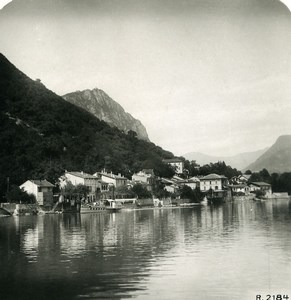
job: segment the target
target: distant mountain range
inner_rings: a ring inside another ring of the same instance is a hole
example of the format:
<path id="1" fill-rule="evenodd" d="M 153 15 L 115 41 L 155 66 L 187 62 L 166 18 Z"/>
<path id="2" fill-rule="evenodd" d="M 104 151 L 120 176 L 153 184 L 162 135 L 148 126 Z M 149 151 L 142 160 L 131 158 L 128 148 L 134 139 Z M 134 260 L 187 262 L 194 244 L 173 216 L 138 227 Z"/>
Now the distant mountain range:
<path id="1" fill-rule="evenodd" d="M 132 117 L 133 116 L 125 111 L 120 104 L 119 104 L 111 98 L 103 91 L 98 88 L 91 90 L 78 91 L 66 94 L 62 97 L 67 101 L 84 109 L 92 114 L 99 119 L 104 121 L 111 126 L 116 127 L 122 131 L 126 133 L 131 130 L 137 132 L 137 137 L 144 140 L 149 141 L 148 135 L 146 129 L 142 123 L 138 120 Z"/>
<path id="2" fill-rule="evenodd" d="M 242 153 L 232 156 L 213 156 L 205 154 L 198 152 L 193 152 L 187 153 L 182 156 L 191 161 L 194 160 L 200 165 L 203 165 L 211 163 L 215 163 L 219 161 L 223 161 L 228 165 L 239 170 L 243 170 L 247 166 L 253 162 L 263 154 L 268 148 L 260 150 L 254 152 L 250 152 Z"/>
<path id="3" fill-rule="evenodd" d="M 197 152 L 193 152 L 187 153 L 183 155 L 186 159 L 190 160 L 195 160 L 198 164 L 203 165 L 219 161 L 223 161 L 227 164 L 242 171 L 250 170 L 254 172 L 259 171 L 265 168 L 271 173 L 276 173 L 291 172 L 291 135 L 281 135 L 271 147 L 253 152 L 242 153 L 234 156 L 226 157 L 212 156 Z"/>
<path id="4" fill-rule="evenodd" d="M 265 168 L 271 173 L 278 172 L 276 173 L 291 172 L 291 135 L 284 135 L 279 137 L 273 145 L 264 153 L 252 163 L 244 169 L 249 169 L 252 171 L 259 171 Z"/>

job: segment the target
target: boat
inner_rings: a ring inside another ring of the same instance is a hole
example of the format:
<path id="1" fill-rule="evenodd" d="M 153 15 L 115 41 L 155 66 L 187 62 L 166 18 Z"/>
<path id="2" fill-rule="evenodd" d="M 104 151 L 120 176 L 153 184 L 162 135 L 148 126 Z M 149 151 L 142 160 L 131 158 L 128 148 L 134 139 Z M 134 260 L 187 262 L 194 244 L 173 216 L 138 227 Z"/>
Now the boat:
<path id="1" fill-rule="evenodd" d="M 106 208 L 105 209 L 109 212 L 116 212 L 120 211 L 123 207 L 121 203 L 116 201 L 116 200 L 109 199 L 105 200 L 109 202 L 109 205 L 104 207 Z"/>
<path id="2" fill-rule="evenodd" d="M 80 213 L 97 213 L 106 211 L 106 207 L 103 205 L 99 203 L 93 202 L 94 203 L 86 204 L 82 204 L 81 206 Z"/>

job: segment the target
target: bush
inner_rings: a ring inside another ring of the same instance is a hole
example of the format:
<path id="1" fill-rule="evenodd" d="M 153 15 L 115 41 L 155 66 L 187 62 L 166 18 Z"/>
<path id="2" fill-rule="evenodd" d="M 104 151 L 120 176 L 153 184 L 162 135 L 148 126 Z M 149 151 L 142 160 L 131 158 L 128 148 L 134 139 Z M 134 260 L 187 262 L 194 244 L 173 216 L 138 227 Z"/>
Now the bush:
<path id="1" fill-rule="evenodd" d="M 203 196 L 199 188 L 195 188 L 193 191 L 189 186 L 185 185 L 184 185 L 181 190 L 181 192 L 180 197 L 186 199 L 190 199 L 192 203 L 193 202 L 200 202 L 202 200 Z"/>
<path id="2" fill-rule="evenodd" d="M 260 199 L 264 197 L 265 196 L 265 192 L 261 190 L 259 190 L 255 191 L 255 193 L 256 197 Z"/>
<path id="3" fill-rule="evenodd" d="M 140 199 L 142 199 L 151 198 L 152 196 L 152 195 L 145 187 L 140 184 L 137 184 L 133 186 L 132 191 L 135 195 L 136 196 Z"/>

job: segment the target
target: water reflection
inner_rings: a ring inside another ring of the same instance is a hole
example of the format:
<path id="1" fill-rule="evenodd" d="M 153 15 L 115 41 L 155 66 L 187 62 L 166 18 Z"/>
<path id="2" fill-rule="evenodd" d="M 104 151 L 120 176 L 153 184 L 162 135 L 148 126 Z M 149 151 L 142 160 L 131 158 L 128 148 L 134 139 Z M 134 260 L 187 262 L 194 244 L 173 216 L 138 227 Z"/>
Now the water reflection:
<path id="1" fill-rule="evenodd" d="M 263 202 L 241 202 L 225 204 L 220 206 L 197 207 L 190 209 L 165 209 L 130 211 L 115 214 L 101 213 L 82 215 L 55 215 L 19 217 L 0 219 L 0 225 L 1 299 L 53 299 L 98 298 L 121 299 L 125 298 L 154 299 L 249 299 L 254 299 L 254 295 L 265 291 L 269 293 L 291 293 L 288 289 L 291 278 L 291 243 L 290 238 L 291 206 L 289 201 L 275 200 Z"/>

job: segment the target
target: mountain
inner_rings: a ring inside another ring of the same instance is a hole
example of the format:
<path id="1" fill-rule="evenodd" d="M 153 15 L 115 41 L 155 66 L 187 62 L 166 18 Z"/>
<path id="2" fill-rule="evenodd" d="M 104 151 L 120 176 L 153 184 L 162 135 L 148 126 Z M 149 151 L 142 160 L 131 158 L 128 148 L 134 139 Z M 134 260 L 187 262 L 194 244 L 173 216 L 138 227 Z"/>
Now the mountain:
<path id="1" fill-rule="evenodd" d="M 196 161 L 199 165 L 203 165 L 220 161 L 223 161 L 228 165 L 239 170 L 242 170 L 251 163 L 253 162 L 264 153 L 267 149 L 268 148 L 260 150 L 254 152 L 250 152 L 242 153 L 232 156 L 226 157 L 228 156 L 212 156 L 198 152 L 193 152 L 187 153 L 183 155 L 187 160 L 196 160 Z"/>
<path id="2" fill-rule="evenodd" d="M 244 169 L 249 169 L 253 171 L 259 171 L 265 168 L 271 173 L 275 173 L 291 172 L 291 135 L 284 135 L 279 137 L 273 145 L 262 155 L 254 162 Z"/>
<path id="3" fill-rule="evenodd" d="M 165 176 L 167 172 L 173 171 L 161 161 L 165 158 L 172 158 L 173 154 L 159 147 L 152 143 L 137 139 L 132 132 L 126 134 L 98 119 L 83 109 L 68 102 L 48 89 L 38 80 L 32 80 L 10 63 L 4 56 L 0 54 L 0 183 L 0 196 L 3 196 L 7 189 L 8 177 L 10 183 L 19 185 L 28 179 L 46 179 L 53 182 L 66 170 L 77 171 L 81 170 L 92 173 L 105 167 L 114 172 L 120 172 L 129 177 L 132 173 L 144 168 L 154 168 L 156 175 Z"/>
<path id="4" fill-rule="evenodd" d="M 84 109 L 91 113 L 99 119 L 104 121 L 110 125 L 116 127 L 122 131 L 127 132 L 131 130 L 137 132 L 137 137 L 144 140 L 149 141 L 146 129 L 140 121 L 134 118 L 122 108 L 122 106 L 112 99 L 103 91 L 99 89 L 90 90 L 78 91 L 64 95 L 63 98 L 67 101 Z"/>

